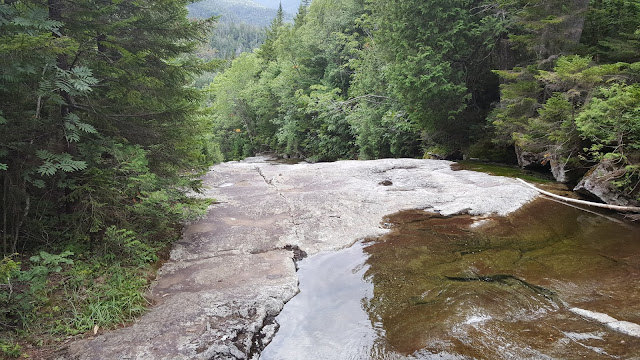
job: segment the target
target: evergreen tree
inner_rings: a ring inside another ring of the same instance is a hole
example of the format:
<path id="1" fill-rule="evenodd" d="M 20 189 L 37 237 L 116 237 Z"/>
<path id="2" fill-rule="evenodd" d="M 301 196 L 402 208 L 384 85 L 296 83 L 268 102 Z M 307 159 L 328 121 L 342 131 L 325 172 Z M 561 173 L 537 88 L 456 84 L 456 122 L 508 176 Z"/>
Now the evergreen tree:
<path id="1" fill-rule="evenodd" d="M 272 27 L 281 27 L 284 23 L 284 12 L 282 7 L 282 3 L 280 1 L 279 6 L 276 15 L 276 16 L 272 24 Z"/>
<path id="2" fill-rule="evenodd" d="M 477 2 L 459 1 L 412 1 L 390 2 L 374 0 L 369 3 L 374 29 L 374 39 L 389 66 L 384 70 L 390 86 L 389 91 L 399 100 L 413 122 L 429 133 L 433 142 L 457 148 L 468 142 L 469 131 L 473 124 L 480 124 L 483 120 L 483 113 L 492 99 L 480 101 L 487 81 L 497 83 L 490 75 L 490 56 L 495 49 L 497 42 L 504 30 L 504 23 L 497 11 L 481 6 Z"/>
<path id="3" fill-rule="evenodd" d="M 3 238 L 6 243 L 5 252 L 36 246 L 48 236 L 55 236 L 57 241 L 76 240 L 99 241 L 103 230 L 110 225 L 129 228 L 152 226 L 164 232 L 179 215 L 152 209 L 182 201 L 180 186 L 189 185 L 187 178 L 180 180 L 185 171 L 205 166 L 207 149 L 204 123 L 196 115 L 199 93 L 187 86 L 200 67 L 197 60 L 183 56 L 205 38 L 208 23 L 189 21 L 186 17 L 186 1 L 140 2 L 113 2 L 51 0 L 45 3 L 38 1 L 1 3 L 2 55 L 1 117 L 2 159 L 7 168 L 1 173 L 3 185 Z"/>
<path id="4" fill-rule="evenodd" d="M 586 17 L 584 30 L 581 40 L 582 46 L 580 53 L 594 55 L 597 62 L 633 62 L 640 61 L 640 0 L 615 1 L 611 0 L 602 0 L 600 1 L 591 1 Z"/>
<path id="5" fill-rule="evenodd" d="M 294 23 L 296 27 L 298 27 L 302 25 L 307 14 L 311 1 L 309 0 L 303 0 L 300 4 L 297 13 L 296 17 L 294 19 Z"/>

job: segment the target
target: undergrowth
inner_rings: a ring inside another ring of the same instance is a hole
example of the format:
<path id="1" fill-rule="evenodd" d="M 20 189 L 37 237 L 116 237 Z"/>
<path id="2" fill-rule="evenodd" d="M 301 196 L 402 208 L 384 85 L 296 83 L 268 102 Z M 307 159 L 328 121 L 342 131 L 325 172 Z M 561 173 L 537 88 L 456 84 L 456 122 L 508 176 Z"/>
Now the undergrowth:
<path id="1" fill-rule="evenodd" d="M 140 235 L 133 231 L 113 226 L 106 228 L 99 246 L 83 243 L 72 242 L 51 251 L 39 251 L 33 255 L 15 254 L 0 259 L 0 358 L 28 357 L 29 349 L 57 349 L 61 342 L 73 337 L 82 336 L 117 327 L 130 322 L 144 313 L 150 302 L 144 295 L 154 274 L 157 262 L 162 260 L 162 255 L 180 235 L 179 226 L 152 237 Z M 203 215 L 211 201 L 203 199 L 195 208 L 195 214 Z"/>

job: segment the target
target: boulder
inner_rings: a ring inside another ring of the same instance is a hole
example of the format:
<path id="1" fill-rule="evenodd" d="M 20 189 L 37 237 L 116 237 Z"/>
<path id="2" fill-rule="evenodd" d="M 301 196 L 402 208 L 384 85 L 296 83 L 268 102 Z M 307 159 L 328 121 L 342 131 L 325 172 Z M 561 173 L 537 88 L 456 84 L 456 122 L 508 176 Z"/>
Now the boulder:
<path id="1" fill-rule="evenodd" d="M 570 178 L 568 174 L 568 169 L 566 169 L 566 162 L 560 161 L 556 158 L 552 158 L 549 162 L 551 168 L 551 172 L 553 176 L 558 182 L 562 183 L 566 183 L 570 181 Z"/>
<path id="2" fill-rule="evenodd" d="M 610 161 L 604 160 L 598 164 L 591 168 L 577 185 L 574 189 L 574 191 L 596 198 L 607 204 L 623 206 L 635 206 L 639 204 L 628 198 L 617 188 L 611 182 L 624 174 L 625 169 Z"/>
<path id="3" fill-rule="evenodd" d="M 515 148 L 518 164 L 521 168 L 525 169 L 540 168 L 545 166 L 542 163 L 544 159 L 543 154 L 526 150 L 516 145 Z"/>
<path id="4" fill-rule="evenodd" d="M 578 180 L 583 172 L 567 166 L 569 164 L 560 156 L 562 148 L 558 148 L 539 152 L 526 150 L 518 146 L 515 146 L 518 163 L 521 168 L 529 170 L 544 171 L 550 171 L 556 181 L 562 183 L 567 183 Z"/>

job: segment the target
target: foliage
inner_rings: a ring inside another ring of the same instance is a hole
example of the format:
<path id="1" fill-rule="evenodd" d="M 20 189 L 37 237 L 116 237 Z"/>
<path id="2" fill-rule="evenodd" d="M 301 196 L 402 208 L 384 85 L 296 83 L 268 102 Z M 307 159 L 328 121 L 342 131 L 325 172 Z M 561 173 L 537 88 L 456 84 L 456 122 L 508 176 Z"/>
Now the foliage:
<path id="1" fill-rule="evenodd" d="M 607 87 L 601 87 L 585 107 L 583 111 L 576 117 L 576 124 L 582 136 L 590 140 L 593 144 L 591 149 L 597 157 L 606 154 L 616 154 L 623 158 L 628 151 L 640 150 L 640 83 L 629 85 L 617 83 Z M 603 151 L 606 147 L 609 151 Z"/>
<path id="2" fill-rule="evenodd" d="M 454 149 L 469 145 L 475 127 L 482 130 L 482 121 L 498 91 L 487 94 L 487 88 L 497 87 L 497 78 L 490 71 L 490 58 L 499 37 L 504 30 L 503 22 L 496 11 L 480 11 L 468 2 L 445 3 L 437 1 L 422 3 L 407 1 L 392 4 L 380 1 L 350 1 L 318 0 L 300 7 L 292 27 L 276 17 L 267 31 L 265 43 L 252 55 L 248 55 L 215 79 L 211 89 L 214 128 L 226 159 L 236 159 L 261 151 L 271 151 L 284 155 L 325 161 L 352 157 L 369 158 L 388 156 L 421 156 L 421 149 L 438 143 Z M 440 22 L 424 22 L 424 16 L 444 19 Z"/>
<path id="3" fill-rule="evenodd" d="M 580 21 L 579 15 L 587 2 L 577 1 L 555 6 L 553 2 L 533 2 L 529 8 L 513 13 L 510 34 L 511 43 L 532 52 L 529 59 L 534 64 L 496 72 L 503 80 L 500 105 L 491 113 L 490 119 L 497 131 L 499 141 L 504 144 L 514 143 L 521 149 L 545 154 L 545 158 L 560 159 L 572 168 L 581 168 L 589 163 L 606 158 L 621 159 L 633 178 L 636 161 L 635 146 L 638 140 L 634 136 L 633 116 L 634 87 L 639 80 L 637 58 L 640 48 L 634 37 L 640 24 L 640 3 L 635 0 L 590 2 L 584 14 L 585 22 L 582 37 L 568 36 L 571 44 L 563 44 L 562 34 L 574 34 Z M 627 193 L 635 187 L 618 183 Z M 507 10 L 518 1 L 502 3 Z M 583 55 L 569 55 L 575 51 Z"/>
<path id="4" fill-rule="evenodd" d="M 582 136 L 590 141 L 591 146 L 585 150 L 595 159 L 613 161 L 624 170 L 623 174 L 612 183 L 624 191 L 629 196 L 635 195 L 640 201 L 640 192 L 638 188 L 640 181 L 640 84 L 637 83 L 630 85 L 616 83 L 608 87 L 600 87 L 595 95 L 576 118 L 576 124 Z"/>
<path id="5" fill-rule="evenodd" d="M 496 48 L 496 43 L 504 31 L 505 24 L 497 12 L 486 4 L 466 1 L 405 1 L 398 3 L 382 1 L 369 1 L 374 39 L 387 65 L 384 69 L 384 76 L 389 85 L 388 92 L 399 101 L 411 120 L 429 134 L 428 138 L 439 144 L 444 144 L 454 148 L 469 144 L 469 130 L 474 124 L 483 121 L 483 109 L 487 106 L 484 86 L 492 82 L 489 58 Z M 424 21 L 425 17 L 436 21 Z"/>
<path id="6" fill-rule="evenodd" d="M 60 273 L 63 265 L 73 265 L 73 260 L 69 258 L 74 253 L 66 251 L 58 255 L 41 251 L 38 255 L 32 256 L 29 260 L 32 265 L 28 270 L 23 271 L 18 267 L 19 263 L 5 257 L 0 268 L 3 277 L 0 292 L 0 303 L 3 309 L 0 315 L 0 323 L 5 327 L 16 327 L 29 325 L 37 317 L 36 310 L 46 302 L 50 290 L 47 283 L 49 275 L 53 273 Z"/>
<path id="7" fill-rule="evenodd" d="M 590 2 L 590 7 L 585 18 L 585 25 L 581 40 L 582 44 L 580 52 L 586 54 L 591 54 L 600 62 L 636 62 L 640 61 L 640 19 L 640 0 L 603 0 Z"/>
<path id="8" fill-rule="evenodd" d="M 326 0 L 319 0 L 307 9 L 304 5 L 293 26 L 286 24 L 281 17 L 276 17 L 267 31 L 266 41 L 256 53 L 242 55 L 232 63 L 231 67 L 216 77 L 210 88 L 212 100 L 212 115 L 216 137 L 226 159 L 238 159 L 260 151 L 273 151 L 290 156 L 307 157 L 317 160 L 332 160 L 354 156 L 352 137 L 345 112 L 340 105 L 349 88 L 351 70 L 348 64 L 348 54 L 356 44 L 353 20 L 363 7 L 354 1 L 341 2 Z"/>
<path id="9" fill-rule="evenodd" d="M 74 254 L 70 251 L 65 251 L 59 254 L 51 254 L 44 252 L 30 258 L 27 270 L 21 270 L 13 260 L 8 258 L 4 259 L 0 270 L 10 269 L 10 277 L 3 276 L 3 286 L 9 288 L 0 290 L 0 301 L 3 311 L 0 318 L 3 327 L 27 327 L 33 335 L 44 337 L 54 335 L 73 335 L 92 330 L 96 325 L 102 328 L 112 327 L 129 321 L 144 312 L 147 301 L 142 294 L 147 285 L 144 271 L 139 266 L 131 267 L 121 262 L 116 256 L 88 257 Z M 135 249 L 142 244 L 133 244 L 129 233 L 111 229 L 111 237 L 121 240 L 118 244 L 123 244 L 130 249 Z M 131 257 L 126 261 L 141 264 L 141 259 Z M 20 348 L 8 343 L 6 349 L 14 349 L 17 354 Z M 118 253 L 123 249 L 114 249 L 110 254 Z"/>
<path id="10" fill-rule="evenodd" d="M 3 253 L 36 248 L 53 237 L 58 241 L 76 241 L 94 243 L 101 240 L 101 231 L 113 225 L 127 227 L 137 223 L 141 239 L 149 240 L 164 233 L 184 216 L 185 190 L 199 186 L 193 177 L 211 162 L 207 119 L 197 115 L 199 96 L 197 91 L 187 86 L 202 67 L 201 62 L 183 54 L 195 50 L 197 44 L 205 38 L 210 22 L 197 22 L 186 20 L 185 1 L 118 3 L 93 8 L 91 0 L 69 3 L 57 0 L 44 5 L 38 2 L 13 2 L 0 4 L 2 16 L 2 58 L 0 62 L 2 121 L 0 128 L 3 139 L 0 156 L 5 169 L 2 173 L 3 212 L 13 215 L 3 217 Z"/>
<path id="11" fill-rule="evenodd" d="M 111 226 L 106 229 L 102 244 L 103 247 L 102 252 L 113 256 L 113 259 L 119 259 L 125 261 L 133 262 L 137 265 L 142 265 L 156 261 L 158 259 L 153 248 L 139 240 L 136 233 L 130 230 L 124 229 L 119 229 L 114 226 Z"/>
<path id="12" fill-rule="evenodd" d="M 354 68 L 353 80 L 349 92 L 352 98 L 347 101 L 348 111 L 348 120 L 355 135 L 355 142 L 359 150 L 359 159 L 370 159 L 388 157 L 414 156 L 419 155 L 420 135 L 420 127 L 413 120 L 409 118 L 397 99 L 388 94 L 388 87 L 383 70 L 387 64 L 380 54 L 374 42 L 368 42 L 356 52 L 356 57 L 349 62 Z"/>
<path id="13" fill-rule="evenodd" d="M 0 355 L 3 355 L 10 358 L 16 358 L 21 356 L 22 355 L 21 348 L 18 344 L 12 343 L 6 340 L 2 339 L 1 341 L 0 339 Z"/>
<path id="14" fill-rule="evenodd" d="M 557 0 L 501 0 L 496 3 L 506 15 L 508 22 L 508 38 L 512 47 L 518 50 L 521 61 L 542 60 L 561 54 L 565 54 L 575 49 L 578 44 L 582 30 L 582 25 L 589 0 L 573 0 L 569 1 Z"/>
<path id="15" fill-rule="evenodd" d="M 158 252 L 179 236 L 181 223 L 203 214 L 211 201 L 190 198 L 189 192 L 200 191 L 201 181 L 197 178 L 220 154 L 211 140 L 210 120 L 200 109 L 203 94 L 191 85 L 202 71 L 212 71 L 212 66 L 191 55 L 207 38 L 214 20 L 187 20 L 187 1 L 181 0 L 96 3 L 92 0 L 70 1 L 64 0 L 0 2 L 0 193 L 2 253 L 6 256 L 0 263 L 0 330 L 3 338 L 14 339 L 16 335 L 71 334 L 87 331 L 93 326 L 113 326 L 129 320 L 143 311 L 146 301 L 142 295 L 147 282 L 147 272 L 158 258 Z M 9 343 L 2 343 L 3 351 L 19 351 Z"/>
<path id="16" fill-rule="evenodd" d="M 510 136 L 517 146 L 527 151 L 544 152 L 550 157 L 560 158 L 572 167 L 581 167 L 583 162 L 595 162 L 605 159 L 617 161 L 626 171 L 622 180 L 615 182 L 624 192 L 631 194 L 636 188 L 638 173 L 638 151 L 640 147 L 639 103 L 638 84 L 640 72 L 638 63 L 620 63 L 596 65 L 590 58 L 572 55 L 558 58 L 555 67 L 550 71 L 539 70 L 534 67 L 506 72 L 500 72 L 506 82 L 502 86 L 502 103 L 492 114 L 493 123 L 506 144 Z"/>

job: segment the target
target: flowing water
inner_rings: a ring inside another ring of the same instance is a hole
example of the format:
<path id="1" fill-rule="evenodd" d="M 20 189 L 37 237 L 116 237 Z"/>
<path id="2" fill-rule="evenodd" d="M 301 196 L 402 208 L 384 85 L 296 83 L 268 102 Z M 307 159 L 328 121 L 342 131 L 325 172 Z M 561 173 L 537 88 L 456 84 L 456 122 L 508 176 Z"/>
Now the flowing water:
<path id="1" fill-rule="evenodd" d="M 281 327 L 272 342 L 262 353 L 261 359 L 539 359 L 640 359 L 640 325 L 640 292 L 640 227 L 576 209 L 541 198 L 508 217 L 476 217 L 465 215 L 446 218 L 421 211 L 406 211 L 387 217 L 382 224 L 392 229 L 388 234 L 361 242 L 341 251 L 314 255 L 299 262 L 300 294 L 291 300 L 276 319 Z"/>

